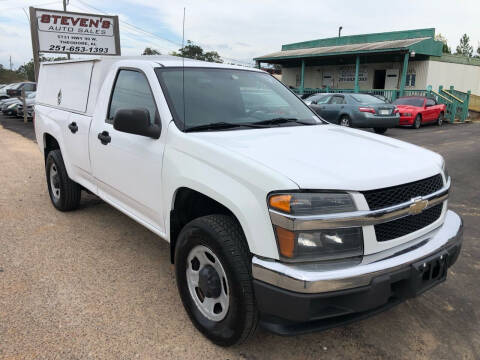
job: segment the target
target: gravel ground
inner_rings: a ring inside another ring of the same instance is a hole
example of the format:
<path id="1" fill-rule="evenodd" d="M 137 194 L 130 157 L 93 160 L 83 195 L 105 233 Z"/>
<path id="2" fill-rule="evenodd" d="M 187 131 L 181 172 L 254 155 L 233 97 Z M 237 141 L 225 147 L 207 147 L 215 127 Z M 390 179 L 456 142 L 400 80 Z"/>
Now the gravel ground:
<path id="1" fill-rule="evenodd" d="M 449 274 L 448 280 L 420 297 L 406 302 L 387 312 L 354 324 L 320 333 L 284 338 L 259 330 L 254 338 L 246 344 L 226 349 L 214 346 L 197 332 L 187 317 L 177 293 L 173 269 L 169 261 L 168 245 L 152 233 L 94 196 L 84 196 L 80 210 L 70 213 L 57 212 L 50 203 L 45 182 L 42 156 L 34 143 L 31 125 L 0 117 L 0 359 L 176 359 L 216 358 L 221 359 L 295 359 L 396 358 L 480 359 L 480 293 L 478 280 L 480 272 L 480 181 L 480 124 L 451 125 L 440 128 L 430 126 L 419 130 L 395 129 L 386 134 L 438 151 L 444 155 L 454 182 L 450 206 L 465 218 L 465 235 L 463 253 Z"/>

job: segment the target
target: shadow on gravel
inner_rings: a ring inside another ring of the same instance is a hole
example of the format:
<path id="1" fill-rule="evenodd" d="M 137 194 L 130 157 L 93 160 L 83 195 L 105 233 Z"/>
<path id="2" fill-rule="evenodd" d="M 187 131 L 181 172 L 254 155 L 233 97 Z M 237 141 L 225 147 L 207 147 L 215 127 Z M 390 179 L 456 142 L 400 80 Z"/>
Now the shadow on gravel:
<path id="1" fill-rule="evenodd" d="M 24 124 L 23 119 L 18 118 L 9 116 L 2 115 L 0 117 L 0 125 L 9 130 L 17 133 L 32 141 L 36 141 L 33 123 L 32 120 Z"/>

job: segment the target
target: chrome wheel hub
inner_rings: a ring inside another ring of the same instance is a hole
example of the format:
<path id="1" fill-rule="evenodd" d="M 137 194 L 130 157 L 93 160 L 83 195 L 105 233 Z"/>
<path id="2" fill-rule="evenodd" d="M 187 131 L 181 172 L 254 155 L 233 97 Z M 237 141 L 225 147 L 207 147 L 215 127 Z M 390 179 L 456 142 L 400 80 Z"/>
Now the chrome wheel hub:
<path id="1" fill-rule="evenodd" d="M 49 171 L 50 178 L 50 182 L 51 192 L 55 200 L 58 200 L 60 197 L 60 177 L 59 179 L 58 169 L 55 163 L 52 163 L 50 167 L 50 173 Z"/>
<path id="2" fill-rule="evenodd" d="M 189 292 L 199 311 L 209 320 L 218 322 L 224 319 L 228 311 L 229 305 L 229 293 L 227 277 L 222 265 L 216 255 L 208 247 L 201 245 L 197 245 L 190 252 L 187 259 L 186 276 Z"/>
<path id="3" fill-rule="evenodd" d="M 340 124 L 342 126 L 347 126 L 348 128 L 349 124 L 349 120 L 346 118 L 342 118 Z"/>

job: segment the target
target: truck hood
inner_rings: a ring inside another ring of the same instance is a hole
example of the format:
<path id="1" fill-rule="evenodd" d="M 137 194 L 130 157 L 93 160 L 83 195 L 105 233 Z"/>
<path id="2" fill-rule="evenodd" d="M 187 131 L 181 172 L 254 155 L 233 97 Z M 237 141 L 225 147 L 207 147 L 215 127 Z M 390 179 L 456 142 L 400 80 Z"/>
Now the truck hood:
<path id="1" fill-rule="evenodd" d="M 196 133 L 195 136 L 227 150 L 232 151 L 244 156 L 246 160 L 262 164 L 269 171 L 276 171 L 287 177 L 303 189 L 330 189 L 363 191 L 397 185 L 422 179 L 440 173 L 443 160 L 440 155 L 415 145 L 372 133 L 333 125 L 280 127 L 276 128 L 209 132 Z"/>

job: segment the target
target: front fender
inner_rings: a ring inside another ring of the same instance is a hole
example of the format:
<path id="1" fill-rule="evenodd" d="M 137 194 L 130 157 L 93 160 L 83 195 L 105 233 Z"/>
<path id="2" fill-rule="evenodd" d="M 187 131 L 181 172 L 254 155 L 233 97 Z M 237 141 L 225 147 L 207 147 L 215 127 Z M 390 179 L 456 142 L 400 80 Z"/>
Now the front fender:
<path id="1" fill-rule="evenodd" d="M 164 158 L 164 164 L 162 173 L 163 183 L 163 193 L 166 199 L 164 213 L 169 215 L 174 203 L 176 191 L 182 187 L 190 188 L 215 200 L 230 210 L 236 217 L 243 229 L 250 251 L 254 254 L 261 256 L 275 259 L 279 258 L 276 242 L 267 206 L 267 195 L 270 191 L 279 190 L 298 189 L 297 185 L 290 180 L 276 173 L 272 170 L 268 171 L 255 162 L 249 161 L 234 153 L 196 139 L 193 134 L 184 134 L 178 130 L 168 131 L 172 138 L 167 141 Z M 170 222 L 165 218 L 167 236 L 170 236 Z"/>

